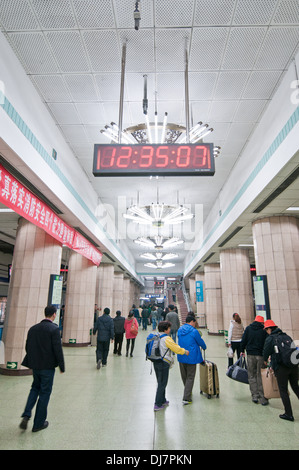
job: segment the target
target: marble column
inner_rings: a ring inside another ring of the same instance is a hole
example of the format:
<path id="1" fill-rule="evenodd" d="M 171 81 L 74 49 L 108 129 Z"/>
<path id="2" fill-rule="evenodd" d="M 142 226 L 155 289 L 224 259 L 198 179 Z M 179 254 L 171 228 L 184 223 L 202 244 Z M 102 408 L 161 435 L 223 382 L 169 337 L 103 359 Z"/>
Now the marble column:
<path id="1" fill-rule="evenodd" d="M 196 309 L 195 313 L 197 314 L 199 326 L 202 327 L 206 327 L 206 315 L 205 300 L 206 296 L 205 291 L 205 276 L 203 272 L 201 272 L 195 274 L 195 289 L 196 287 L 196 282 L 202 282 L 202 301 L 197 301 L 197 298 L 196 301 Z"/>
<path id="2" fill-rule="evenodd" d="M 231 321 L 233 313 L 238 313 L 240 316 L 244 327 L 248 326 L 254 319 L 254 313 L 252 287 L 249 254 L 248 250 L 239 248 L 235 249 L 233 248 L 220 251 L 220 265 L 221 277 L 222 295 L 223 317 L 226 341 L 230 322 Z"/>
<path id="3" fill-rule="evenodd" d="M 63 334 L 63 344 L 69 346 L 86 346 L 90 344 L 90 330 L 93 326 L 96 282 L 97 266 L 77 252 L 71 250 L 68 266 L 68 276 L 66 294 Z"/>
<path id="4" fill-rule="evenodd" d="M 114 317 L 116 313 L 117 309 L 121 311 L 123 316 L 123 295 L 124 281 L 124 277 L 123 273 L 119 272 L 114 272 L 114 277 L 113 298 L 113 308 L 111 314 L 112 317 Z"/>
<path id="5" fill-rule="evenodd" d="M 274 216 L 256 220 L 252 226 L 255 251 L 256 271 L 256 275 L 267 275 L 271 318 L 278 326 L 295 340 L 299 340 L 299 219 L 291 216 Z"/>
<path id="6" fill-rule="evenodd" d="M 61 244 L 41 229 L 21 217 L 18 225 L 14 250 L 11 276 L 8 293 L 6 317 L 2 339 L 5 345 L 5 365 L 1 365 L 3 374 L 12 375 L 24 375 L 32 372 L 20 365 L 25 355 L 25 346 L 28 329 L 35 324 L 44 319 L 44 310 L 48 302 L 50 274 L 60 274 L 62 248 Z"/>
<path id="7" fill-rule="evenodd" d="M 123 300 L 123 316 L 127 317 L 132 306 L 130 288 L 130 279 L 128 278 L 124 278 Z"/>
<path id="8" fill-rule="evenodd" d="M 115 315 L 115 312 L 113 312 L 113 300 L 114 278 L 114 266 L 111 264 L 100 264 L 97 270 L 97 279 L 96 302 L 100 310 L 98 315 L 102 315 L 104 308 L 108 307 L 110 310 L 110 316 Z"/>
<path id="9" fill-rule="evenodd" d="M 222 302 L 221 275 L 220 277 L 220 263 L 212 263 L 204 265 L 205 287 L 205 291 L 204 289 L 205 296 L 206 318 L 208 333 L 215 335 L 220 335 L 224 334 L 224 332 Z"/>

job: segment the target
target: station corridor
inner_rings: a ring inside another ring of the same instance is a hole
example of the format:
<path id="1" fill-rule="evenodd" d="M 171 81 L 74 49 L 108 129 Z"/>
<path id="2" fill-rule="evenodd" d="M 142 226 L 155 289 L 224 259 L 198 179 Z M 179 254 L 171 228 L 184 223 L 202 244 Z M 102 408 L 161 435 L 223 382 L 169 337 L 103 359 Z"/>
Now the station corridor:
<path id="1" fill-rule="evenodd" d="M 107 367 L 96 370 L 95 347 L 77 348 L 64 348 L 66 371 L 63 375 L 56 369 L 53 391 L 48 409 L 49 428 L 37 433 L 31 433 L 32 418 L 26 431 L 22 431 L 19 427 L 23 410 L 31 384 L 32 376 L 12 377 L 0 375 L 1 400 L 0 417 L 0 450 L 133 450 L 137 456 L 138 451 L 238 450 L 299 450 L 299 401 L 290 390 L 295 422 L 289 422 L 278 419 L 283 410 L 281 399 L 269 400 L 269 406 L 252 404 L 248 386 L 233 381 L 226 377 L 227 357 L 223 337 L 208 335 L 206 330 L 202 330 L 207 346 L 206 358 L 218 364 L 221 397 L 209 399 L 199 391 L 199 371 L 197 370 L 193 392 L 193 404 L 182 406 L 182 386 L 177 359 L 171 370 L 166 395 L 171 404 L 162 411 L 153 412 L 156 383 L 155 374 L 150 362 L 145 360 L 144 348 L 146 336 L 152 331 L 151 325 L 147 332 L 140 330 L 136 340 L 133 358 L 126 358 L 124 343 L 121 357 L 113 355 L 113 348 L 111 344 Z"/>

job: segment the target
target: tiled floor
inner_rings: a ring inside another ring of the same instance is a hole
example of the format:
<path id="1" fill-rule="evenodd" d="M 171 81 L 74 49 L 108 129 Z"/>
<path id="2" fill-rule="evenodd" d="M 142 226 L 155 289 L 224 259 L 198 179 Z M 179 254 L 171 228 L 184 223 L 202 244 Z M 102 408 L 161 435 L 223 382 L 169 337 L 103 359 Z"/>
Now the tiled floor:
<path id="1" fill-rule="evenodd" d="M 282 411 L 281 399 L 271 400 L 269 406 L 264 407 L 251 403 L 248 386 L 234 382 L 226 377 L 227 358 L 223 338 L 210 336 L 203 329 L 203 336 L 208 345 L 207 358 L 218 364 L 220 383 L 220 397 L 208 399 L 199 393 L 199 374 L 197 370 L 193 395 L 193 404 L 182 406 L 182 386 L 177 361 L 171 370 L 167 391 L 170 406 L 162 411 L 154 412 L 153 407 L 156 385 L 154 370 L 150 374 L 151 362 L 145 361 L 144 348 L 146 335 L 150 332 L 151 328 L 147 332 L 141 331 L 137 337 L 134 358 L 113 356 L 111 346 L 107 368 L 96 370 L 95 348 L 65 348 L 66 374 L 56 372 L 53 391 L 48 410 L 49 428 L 37 433 L 31 433 L 32 419 L 26 432 L 19 429 L 20 418 L 32 381 L 31 377 L 8 377 L 0 375 L 1 404 L 0 409 L 0 449 L 26 450 L 65 449 L 79 450 L 90 449 L 121 450 L 180 450 L 271 449 L 299 450 L 299 401 L 291 391 L 291 398 L 295 419 L 293 423 L 281 420 L 278 416 Z"/>

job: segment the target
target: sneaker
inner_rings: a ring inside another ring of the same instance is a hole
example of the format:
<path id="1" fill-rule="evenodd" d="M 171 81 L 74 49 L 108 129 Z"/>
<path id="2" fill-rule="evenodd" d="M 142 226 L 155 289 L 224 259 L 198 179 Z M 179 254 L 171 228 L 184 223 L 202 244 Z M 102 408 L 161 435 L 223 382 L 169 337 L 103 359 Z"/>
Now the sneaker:
<path id="1" fill-rule="evenodd" d="M 184 405 L 192 404 L 192 400 L 183 400 L 182 404 L 183 402 L 183 406 Z"/>
<path id="2" fill-rule="evenodd" d="M 167 399 L 162 405 L 162 407 L 164 407 L 169 406 L 169 402 Z"/>
<path id="3" fill-rule="evenodd" d="M 160 406 L 154 405 L 154 411 L 157 411 L 165 409 L 164 408 L 164 406 L 163 405 L 159 407 Z"/>
<path id="4" fill-rule="evenodd" d="M 21 422 L 19 427 L 24 430 L 28 429 L 27 428 L 28 422 L 30 418 L 28 416 L 24 416 Z"/>
<path id="5" fill-rule="evenodd" d="M 97 369 L 100 369 L 101 367 L 101 360 L 98 360 L 97 365 Z"/>

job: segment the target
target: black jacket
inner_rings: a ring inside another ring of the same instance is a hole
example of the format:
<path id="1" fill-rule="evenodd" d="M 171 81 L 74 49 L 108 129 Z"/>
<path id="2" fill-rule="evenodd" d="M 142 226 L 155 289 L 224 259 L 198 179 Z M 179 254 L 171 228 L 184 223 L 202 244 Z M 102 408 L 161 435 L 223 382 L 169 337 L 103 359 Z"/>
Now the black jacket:
<path id="1" fill-rule="evenodd" d="M 263 350 L 264 344 L 267 334 L 264 328 L 264 324 L 256 321 L 255 321 L 248 326 L 247 326 L 243 334 L 241 342 L 241 351 L 244 352 L 246 348 L 247 355 L 263 356 Z"/>
<path id="2" fill-rule="evenodd" d="M 278 335 L 282 333 L 282 330 L 278 328 L 272 331 L 272 332 L 266 339 L 264 346 L 263 355 L 265 363 L 268 359 L 270 355 L 271 357 L 270 364 L 272 369 L 276 372 L 279 366 L 279 365 L 277 361 L 277 355 L 275 354 L 274 347 L 276 343 L 276 339 Z"/>
<path id="3" fill-rule="evenodd" d="M 114 333 L 117 334 L 121 334 L 125 332 L 124 325 L 125 321 L 125 317 L 121 316 L 117 316 L 113 318 L 114 326 Z"/>
<path id="4" fill-rule="evenodd" d="M 26 355 L 22 363 L 22 365 L 31 369 L 39 370 L 54 369 L 58 366 L 63 373 L 65 370 L 65 366 L 61 340 L 59 327 L 50 320 L 44 319 L 39 323 L 31 327 L 28 332 L 25 349 L 26 351 Z"/>
<path id="5" fill-rule="evenodd" d="M 97 321 L 93 330 L 93 334 L 97 334 L 95 333 L 98 332 L 97 341 L 109 341 L 110 339 L 114 339 L 114 323 L 112 319 L 109 315 L 104 313 L 104 314 L 98 317 Z"/>

